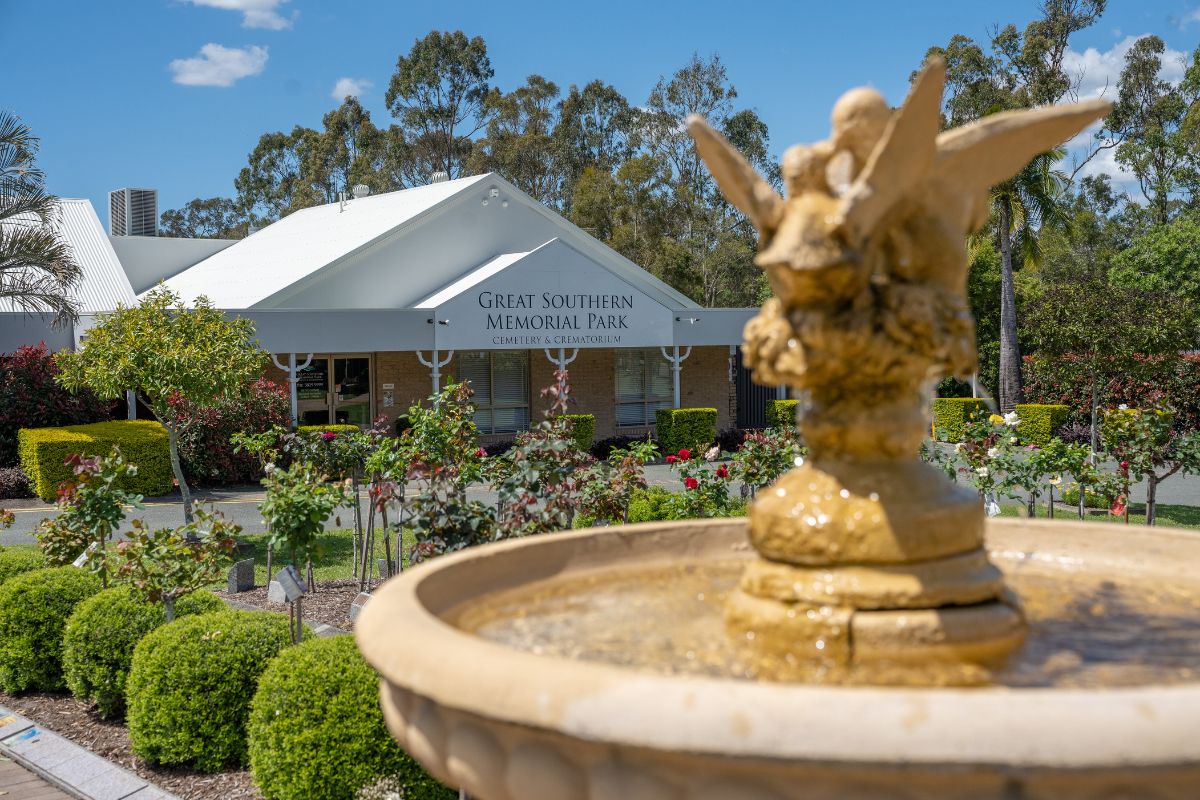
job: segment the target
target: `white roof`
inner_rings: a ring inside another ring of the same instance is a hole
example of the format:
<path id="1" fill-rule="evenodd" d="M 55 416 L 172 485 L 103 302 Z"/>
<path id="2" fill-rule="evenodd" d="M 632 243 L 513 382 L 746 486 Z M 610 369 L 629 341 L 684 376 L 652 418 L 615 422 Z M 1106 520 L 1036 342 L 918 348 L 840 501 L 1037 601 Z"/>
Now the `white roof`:
<path id="1" fill-rule="evenodd" d="M 74 258 L 81 268 L 82 278 L 74 293 L 81 313 L 86 314 L 113 310 L 119 305 L 129 306 L 137 303 L 136 296 L 106 233 L 90 202 L 86 199 L 64 198 L 57 201 L 57 218 L 53 223 L 72 249 Z M 0 311 L 20 311 L 16 304 L 0 302 Z"/>
<path id="2" fill-rule="evenodd" d="M 421 301 L 415 304 L 415 308 L 436 308 L 452 298 L 492 276 L 497 274 L 513 264 L 529 255 L 534 251 L 502 254 L 490 260 L 461 278 Z"/>
<path id="3" fill-rule="evenodd" d="M 188 299 L 204 294 L 219 308 L 234 309 L 249 308 L 314 273 L 366 247 L 471 185 L 488 176 L 479 175 L 351 200 L 354 213 L 342 213 L 339 202 L 307 208 L 291 214 L 165 281 L 166 286 Z"/>

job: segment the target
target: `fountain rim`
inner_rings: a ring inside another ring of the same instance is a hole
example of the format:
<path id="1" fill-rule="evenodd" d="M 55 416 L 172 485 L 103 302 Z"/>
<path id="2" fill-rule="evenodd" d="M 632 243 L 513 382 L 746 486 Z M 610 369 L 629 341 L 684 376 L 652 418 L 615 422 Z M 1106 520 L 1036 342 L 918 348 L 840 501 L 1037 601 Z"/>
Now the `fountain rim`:
<path id="1" fill-rule="evenodd" d="M 448 624 L 422 597 L 433 583 L 518 556 L 553 555 L 569 572 L 606 550 L 632 551 L 669 541 L 699 555 L 707 538 L 729 543 L 746 526 L 743 517 L 596 528 L 494 543 L 443 556 L 390 579 L 373 597 L 356 624 L 358 647 L 385 681 L 438 705 L 483 719 L 602 744 L 733 758 L 828 764 L 894 764 L 1071 770 L 1162 767 L 1200 764 L 1200 740 L 1195 739 L 1195 721 L 1200 715 L 1200 683 L 1092 689 L 987 687 L 970 689 L 815 686 L 658 674 L 608 664 L 532 654 L 482 639 Z M 1025 553 L 1065 569 L 1085 569 L 1109 556 L 1129 561 L 1134 555 L 1120 550 L 1121 526 L 1101 523 L 990 519 L 987 532 L 989 550 Z M 1133 574 L 1164 570 L 1188 582 L 1179 548 L 1200 554 L 1200 534 L 1139 527 L 1141 557 L 1133 562 Z M 491 592 L 490 588 L 462 595 L 463 601 Z"/>

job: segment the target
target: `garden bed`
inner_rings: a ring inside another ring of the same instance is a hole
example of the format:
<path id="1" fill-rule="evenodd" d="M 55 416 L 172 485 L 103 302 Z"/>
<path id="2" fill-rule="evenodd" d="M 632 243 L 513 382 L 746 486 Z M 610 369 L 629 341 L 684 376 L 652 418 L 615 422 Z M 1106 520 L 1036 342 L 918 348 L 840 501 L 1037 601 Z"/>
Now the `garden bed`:
<path id="1" fill-rule="evenodd" d="M 349 616 L 351 604 L 359 592 L 359 583 L 357 579 L 317 581 L 317 592 L 304 595 L 302 611 L 305 623 L 311 626 L 322 623 L 344 631 L 351 631 L 352 625 Z M 288 604 L 267 601 L 267 587 L 260 586 L 250 591 L 232 594 L 225 591 L 219 591 L 215 593 L 224 599 L 257 607 L 266 610 L 288 613 Z"/>
<path id="2" fill-rule="evenodd" d="M 94 711 L 91 705 L 68 695 L 41 693 L 11 695 L 0 693 L 0 704 L 98 755 L 111 761 L 184 800 L 261 800 L 262 796 L 254 786 L 248 769 L 210 774 L 184 768 L 152 768 L 131 752 L 127 728 L 120 722 L 103 720 Z"/>

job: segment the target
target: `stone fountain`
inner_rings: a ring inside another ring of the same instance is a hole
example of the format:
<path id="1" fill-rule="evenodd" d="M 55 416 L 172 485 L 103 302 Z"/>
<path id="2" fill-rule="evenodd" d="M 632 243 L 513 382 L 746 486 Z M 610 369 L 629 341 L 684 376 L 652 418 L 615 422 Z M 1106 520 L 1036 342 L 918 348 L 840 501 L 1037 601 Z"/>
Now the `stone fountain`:
<path id="1" fill-rule="evenodd" d="M 876 91 L 856 88 L 836 103 L 830 140 L 787 150 L 782 167 L 788 197 L 782 198 L 702 119 L 689 121 L 698 149 L 726 195 L 760 231 L 759 256 L 775 295 L 746 327 L 745 359 L 764 384 L 789 384 L 801 399 L 798 421 L 812 456 L 758 496 L 747 520 L 703 520 L 594 529 L 497 544 L 445 556 L 388 582 L 365 610 L 356 628 L 361 650 L 382 676 L 382 704 L 392 733 L 432 774 L 482 800 L 744 800 L 894 798 L 1033 799 L 1200 798 L 1200 579 L 1186 567 L 1200 557 L 1200 537 L 1098 524 L 985 520 L 977 494 L 951 482 L 916 456 L 927 426 L 928 387 L 941 376 L 971 374 L 975 365 L 973 327 L 965 297 L 967 236 L 987 221 L 989 190 L 1108 111 L 1103 101 L 996 114 L 966 127 L 940 133 L 944 65 L 935 60 L 918 76 L 905 103 L 894 112 Z"/>

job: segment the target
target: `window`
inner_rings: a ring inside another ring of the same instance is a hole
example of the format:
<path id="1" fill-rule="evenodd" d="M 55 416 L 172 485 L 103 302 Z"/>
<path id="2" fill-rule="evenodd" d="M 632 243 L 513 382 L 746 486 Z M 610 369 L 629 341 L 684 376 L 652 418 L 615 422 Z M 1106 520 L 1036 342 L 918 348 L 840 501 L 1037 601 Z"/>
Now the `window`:
<path id="1" fill-rule="evenodd" d="M 616 420 L 618 426 L 638 426 L 654 424 L 656 409 L 673 407 L 673 387 L 670 366 L 657 349 L 642 350 L 620 349 L 615 351 L 616 391 Z"/>
<path id="2" fill-rule="evenodd" d="M 529 355 L 527 351 L 468 351 L 460 353 L 457 369 L 459 379 L 469 381 L 474 392 L 473 401 L 476 407 L 474 420 L 480 434 L 510 433 L 529 428 Z"/>

